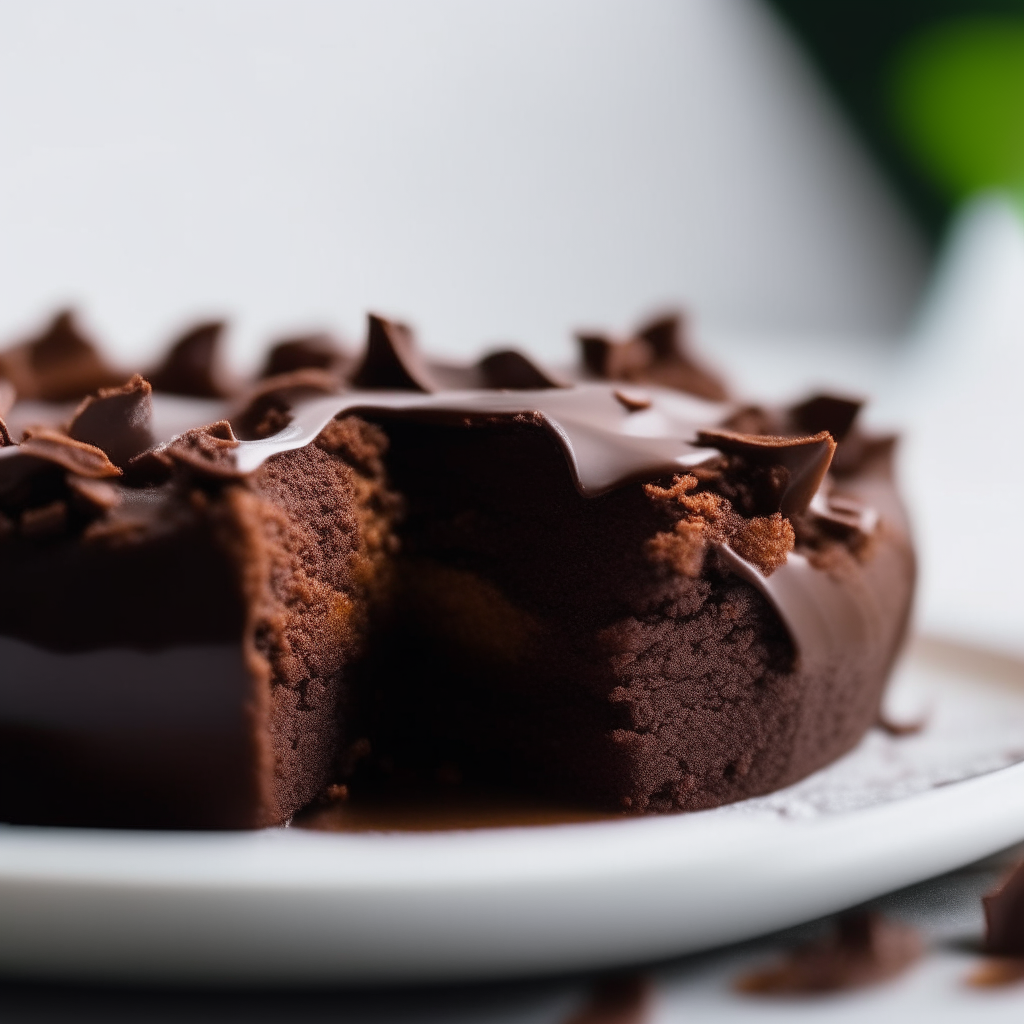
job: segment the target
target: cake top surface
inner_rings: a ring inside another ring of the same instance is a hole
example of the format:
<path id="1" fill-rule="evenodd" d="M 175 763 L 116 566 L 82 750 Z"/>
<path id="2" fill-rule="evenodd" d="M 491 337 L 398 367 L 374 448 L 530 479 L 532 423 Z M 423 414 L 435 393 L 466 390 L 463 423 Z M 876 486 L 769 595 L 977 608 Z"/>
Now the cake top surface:
<path id="1" fill-rule="evenodd" d="M 289 339 L 272 348 L 261 380 L 233 386 L 219 368 L 220 323 L 204 323 L 184 333 L 149 378 L 112 370 L 68 313 L 61 313 L 40 335 L 0 352 L 0 513 L 8 525 L 0 532 L 44 536 L 58 525 L 56 510 L 69 489 L 82 516 L 102 515 L 121 500 L 117 494 L 150 486 L 175 470 L 222 479 L 242 479 L 275 455 L 306 446 L 338 415 L 362 412 L 459 424 L 509 420 L 545 429 L 560 447 L 577 490 L 588 499 L 632 481 L 676 481 L 651 493 L 696 515 L 692 490 L 710 466 L 732 475 L 734 512 L 762 529 L 747 529 L 742 536 L 716 526 L 714 545 L 724 566 L 748 580 L 775 605 L 804 658 L 834 658 L 847 644 L 870 641 L 878 613 L 864 588 L 849 587 L 795 544 L 792 520 L 807 536 L 826 533 L 863 547 L 882 519 L 902 515 L 887 471 L 893 439 L 864 436 L 856 427 L 858 400 L 819 394 L 791 408 L 768 409 L 731 399 L 720 379 L 691 356 L 680 316 L 661 316 L 622 340 L 588 331 L 579 335 L 582 368 L 567 380 L 512 349 L 492 353 L 474 364 L 456 365 L 427 360 L 407 326 L 371 315 L 365 352 L 355 360 L 324 335 Z"/>

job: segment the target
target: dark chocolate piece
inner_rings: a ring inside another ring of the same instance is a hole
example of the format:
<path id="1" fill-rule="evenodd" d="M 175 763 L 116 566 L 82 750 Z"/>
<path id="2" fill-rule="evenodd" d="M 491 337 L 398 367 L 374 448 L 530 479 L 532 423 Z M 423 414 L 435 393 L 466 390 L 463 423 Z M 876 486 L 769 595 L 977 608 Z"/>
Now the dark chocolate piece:
<path id="1" fill-rule="evenodd" d="M 503 350 L 492 353 L 480 360 L 479 365 L 485 387 L 502 389 L 523 390 L 537 390 L 566 387 L 567 385 L 540 367 L 520 352 L 513 350 Z"/>
<path id="2" fill-rule="evenodd" d="M 836 448 L 834 439 L 825 431 L 809 437 L 784 437 L 744 434 L 726 430 L 700 430 L 697 435 L 698 444 L 716 448 L 723 452 L 739 456 L 753 464 L 776 466 L 784 470 L 774 494 L 766 494 L 768 505 L 763 511 L 767 513 L 778 511 L 788 517 L 805 511 L 824 480 Z"/>
<path id="3" fill-rule="evenodd" d="M 899 976 L 922 956 L 923 944 L 920 935 L 910 926 L 888 920 L 877 913 L 856 912 L 840 916 L 834 932 L 818 941 L 794 950 L 786 960 L 774 967 L 744 975 L 735 984 L 739 991 L 754 995 L 789 995 L 833 992 L 854 989 L 877 984 Z"/>
<path id="4" fill-rule="evenodd" d="M 1024 956 L 1024 865 L 1019 865 L 1007 875 L 993 891 L 984 896 L 983 903 L 986 921 L 985 951 L 991 954 L 1002 956 Z"/>
<path id="5" fill-rule="evenodd" d="M 842 442 L 847 435 L 864 403 L 860 400 L 828 395 L 818 395 L 790 408 L 789 413 L 795 427 L 795 432 L 808 435 L 827 431 L 837 443 Z"/>
<path id="6" fill-rule="evenodd" d="M 218 362 L 218 348 L 226 325 L 221 321 L 211 321 L 199 324 L 186 331 L 172 346 L 163 363 L 149 374 L 148 378 L 154 390 L 180 395 L 204 398 L 219 398 L 228 396 L 230 390 L 221 383 Z"/>
<path id="7" fill-rule="evenodd" d="M 330 372 L 339 376 L 344 374 L 351 362 L 350 358 L 336 341 L 328 334 L 311 334 L 283 340 L 272 346 L 260 375 L 262 379 L 306 369 L 316 369 Z"/>
<path id="8" fill-rule="evenodd" d="M 104 450 L 114 464 L 123 469 L 133 457 L 153 446 L 151 385 L 137 373 L 122 388 L 100 389 L 97 395 L 87 397 L 77 409 L 68 428 L 68 436 Z"/>
<path id="9" fill-rule="evenodd" d="M 373 390 L 408 390 L 431 392 L 438 390 L 429 368 L 417 349 L 412 332 L 408 326 L 371 314 L 368 319 L 368 335 L 364 356 L 352 379 L 353 386 Z"/>
<path id="10" fill-rule="evenodd" d="M 79 399 L 97 389 L 121 384 L 128 375 L 108 366 L 100 356 L 95 345 L 84 333 L 69 309 L 58 314 L 41 334 L 0 352 L 0 378 L 7 378 L 20 399 L 32 399 L 49 402 L 62 402 Z"/>
<path id="11" fill-rule="evenodd" d="M 678 389 L 711 401 L 726 401 L 728 392 L 719 378 L 690 355 L 685 339 L 684 321 L 680 314 L 671 314 L 654 319 L 638 329 L 633 337 L 622 341 L 616 341 L 603 334 L 581 333 L 577 335 L 584 365 L 594 375 L 606 380 L 619 380 L 657 384 Z"/>

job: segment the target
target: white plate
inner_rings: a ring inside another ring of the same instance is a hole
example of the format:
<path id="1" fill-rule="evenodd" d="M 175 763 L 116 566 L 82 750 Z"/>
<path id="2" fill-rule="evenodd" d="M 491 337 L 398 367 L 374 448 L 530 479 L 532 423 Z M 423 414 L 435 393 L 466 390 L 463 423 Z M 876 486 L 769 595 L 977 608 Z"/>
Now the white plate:
<path id="1" fill-rule="evenodd" d="M 251 833 L 151 833 L 2 827 L 0 835 L 0 970 L 25 974 L 97 978 L 279 982 L 453 979 L 571 970 L 653 959 L 728 943 L 824 914 L 966 863 L 1024 838 L 1024 758 L 1024 671 L 1015 663 L 944 644 L 917 644 L 900 671 L 893 698 L 906 709 L 930 707 L 928 727 L 919 734 L 898 739 L 875 731 L 844 760 L 781 793 L 710 812 L 646 819 L 425 834 L 326 834 L 290 829 Z"/>

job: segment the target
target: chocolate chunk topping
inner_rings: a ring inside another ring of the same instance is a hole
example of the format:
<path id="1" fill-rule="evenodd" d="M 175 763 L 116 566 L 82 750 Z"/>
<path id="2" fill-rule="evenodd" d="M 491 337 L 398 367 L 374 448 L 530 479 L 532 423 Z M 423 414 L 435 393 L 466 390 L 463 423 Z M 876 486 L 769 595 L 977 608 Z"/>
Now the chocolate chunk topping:
<path id="1" fill-rule="evenodd" d="M 77 409 L 68 428 L 68 435 L 74 439 L 103 449 L 114 464 L 123 469 L 134 456 L 152 447 L 154 441 L 151 428 L 152 418 L 151 385 L 136 373 L 128 383 L 119 388 L 101 389 L 96 396 L 87 397 Z"/>
<path id="2" fill-rule="evenodd" d="M 520 352 L 513 350 L 501 350 L 493 353 L 481 359 L 478 365 L 482 375 L 485 387 L 515 390 L 538 390 L 568 386 L 541 368 Z"/>
<path id="3" fill-rule="evenodd" d="M 433 392 L 439 389 L 425 361 L 417 350 L 412 331 L 406 325 L 371 314 L 368 319 L 368 335 L 366 348 L 362 361 L 352 377 L 352 384 L 357 387 L 378 390 L 412 390 L 424 392 Z"/>
<path id="4" fill-rule="evenodd" d="M 836 448 L 834 439 L 826 431 L 807 437 L 785 437 L 745 434 L 724 430 L 700 430 L 697 435 L 696 445 L 716 448 L 726 454 L 738 455 L 750 463 L 782 467 L 785 471 L 779 483 L 777 506 L 770 511 L 779 511 L 785 516 L 792 516 L 805 511 L 825 477 Z"/>
<path id="5" fill-rule="evenodd" d="M 194 397 L 212 398 L 225 397 L 229 391 L 219 382 L 218 361 L 218 349 L 225 325 L 222 321 L 213 321 L 200 324 L 190 329 L 175 342 L 162 365 L 148 376 L 154 390 Z"/>
<path id="6" fill-rule="evenodd" d="M 604 379 L 651 383 L 678 389 L 712 401 L 725 401 L 729 394 L 718 377 L 693 359 L 684 340 L 685 331 L 682 317 L 678 313 L 658 318 L 641 327 L 632 338 L 617 342 L 605 335 L 581 333 L 577 335 L 584 364 L 590 372 Z"/>
<path id="7" fill-rule="evenodd" d="M 986 926 L 985 950 L 994 955 L 1024 956 L 1024 863 L 1017 866 L 995 889 L 983 898 Z"/>
<path id="8" fill-rule="evenodd" d="M 737 990 L 748 994 L 775 995 L 840 991 L 872 985 L 896 977 L 922 956 L 923 944 L 918 933 L 909 926 L 889 921 L 877 913 L 855 912 L 840 917 L 834 934 L 793 951 L 786 960 L 774 967 L 742 976 L 736 983 Z"/>
<path id="9" fill-rule="evenodd" d="M 6 424 L 2 418 L 0 418 L 0 448 L 7 447 L 14 444 Z"/>
<path id="10" fill-rule="evenodd" d="M 106 365 L 94 345 L 81 330 L 71 311 L 60 312 L 41 334 L 0 353 L 0 376 L 8 381 L 20 398 L 56 402 L 74 400 L 100 388 L 116 385 L 124 380 L 126 375 Z"/>
<path id="11" fill-rule="evenodd" d="M 111 462 L 103 450 L 93 445 L 76 440 L 58 431 L 47 428 L 29 428 L 23 441 L 15 450 L 18 454 L 55 464 L 82 477 L 97 479 L 121 476 L 121 470 Z"/>
<path id="12" fill-rule="evenodd" d="M 789 413 L 797 432 L 804 434 L 816 434 L 826 430 L 837 443 L 842 442 L 847 435 L 864 403 L 860 400 L 851 399 L 828 395 L 818 395 L 790 408 Z"/>
<path id="13" fill-rule="evenodd" d="M 304 369 L 318 369 L 342 374 L 350 362 L 350 358 L 328 334 L 316 334 L 287 339 L 275 344 L 270 351 L 260 377 L 267 378 Z"/>

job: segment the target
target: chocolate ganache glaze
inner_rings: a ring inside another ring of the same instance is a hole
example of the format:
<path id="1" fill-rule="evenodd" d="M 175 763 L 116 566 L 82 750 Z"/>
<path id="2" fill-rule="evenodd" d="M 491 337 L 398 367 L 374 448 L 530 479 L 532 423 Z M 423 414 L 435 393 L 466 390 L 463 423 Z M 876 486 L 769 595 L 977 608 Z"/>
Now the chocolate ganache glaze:
<path id="1" fill-rule="evenodd" d="M 868 542 L 884 516 L 888 528 L 905 532 L 906 521 L 892 484 L 890 459 L 870 456 L 859 467 L 864 475 L 837 500 L 827 475 L 837 445 L 823 425 L 842 425 L 842 436 L 848 434 L 860 402 L 820 395 L 788 411 L 788 422 L 799 431 L 794 437 L 743 433 L 721 428 L 748 407 L 651 385 L 624 390 L 611 384 L 585 381 L 569 386 L 558 383 L 519 352 L 500 353 L 515 359 L 511 380 L 549 381 L 544 387 L 523 390 L 495 375 L 491 388 L 440 389 L 437 369 L 418 353 L 410 329 L 371 315 L 367 354 L 352 378 L 360 386 L 339 394 L 302 398 L 293 405 L 287 425 L 269 437 L 239 441 L 229 454 L 234 473 L 251 473 L 272 456 L 309 445 L 331 420 L 349 414 L 378 414 L 454 422 L 504 420 L 537 423 L 558 442 L 578 492 L 589 499 L 629 482 L 683 473 L 724 453 L 736 453 L 778 470 L 784 480 L 766 511 L 811 518 L 827 529 L 858 533 Z M 784 562 L 767 574 L 723 540 L 711 543 L 723 565 L 758 589 L 776 609 L 806 667 L 842 658 L 852 648 L 870 651 L 887 663 L 895 650 L 873 651 L 887 631 L 881 627 L 889 614 L 880 595 L 886 584 L 856 586 L 815 565 L 809 555 L 790 550 Z M 478 379 L 478 367 L 465 369 L 464 378 Z M 891 566 L 894 575 L 906 574 L 906 564 Z M 495 364 L 493 354 L 477 365 Z"/>
<path id="2" fill-rule="evenodd" d="M 357 776 L 379 708 L 358 708 L 358 656 L 393 571 L 426 580 L 424 593 L 454 601 L 447 629 L 469 626 L 509 663 L 558 649 L 558 631 L 573 627 L 574 555 L 538 555 L 537 573 L 554 572 L 560 596 L 527 608 L 516 570 L 474 576 L 473 561 L 535 535 L 500 532 L 518 516 L 561 516 L 585 537 L 629 535 L 607 574 L 583 575 L 581 644 L 599 650 L 612 630 L 662 628 L 645 603 L 678 584 L 665 663 L 693 643 L 692 667 L 739 651 L 737 684 L 710 666 L 711 711 L 694 704 L 673 727 L 698 737 L 740 721 L 762 748 L 776 734 L 793 737 L 794 749 L 743 781 L 750 759 L 728 752 L 720 785 L 702 794 L 692 779 L 714 769 L 700 744 L 687 755 L 635 754 L 644 737 L 618 728 L 590 693 L 564 696 L 545 721 L 581 723 L 596 739 L 570 762 L 609 764 L 605 742 L 637 759 L 633 790 L 573 785 L 554 791 L 599 806 L 638 810 L 709 806 L 791 781 L 844 752 L 868 727 L 906 625 L 914 568 L 904 515 L 891 477 L 893 438 L 868 436 L 855 425 L 860 401 L 821 394 L 790 408 L 767 409 L 730 399 L 718 379 L 688 356 L 678 318 L 661 318 L 620 343 L 592 334 L 580 337 L 584 369 L 574 381 L 552 374 L 512 348 L 490 353 L 474 365 L 439 364 L 421 354 L 409 327 L 372 315 L 365 354 L 354 362 L 322 342 L 290 341 L 269 364 L 284 370 L 231 394 L 212 367 L 222 324 L 206 324 L 184 334 L 154 380 L 103 377 L 100 390 L 74 406 L 44 402 L 37 386 L 12 407 L 9 381 L 0 382 L 0 539 L 17 537 L 0 556 L 43 597 L 40 570 L 72 582 L 55 592 L 51 624 L 12 603 L 0 643 L 40 688 L 33 696 L 17 678 L 0 683 L 0 729 L 14 722 L 12 778 L 26 749 L 36 772 L 81 716 L 90 759 L 107 758 L 103 785 L 111 785 L 119 760 L 150 757 L 138 785 L 166 789 L 168 810 L 139 813 L 138 823 L 235 826 L 283 821 L 331 779 Z M 700 586 L 706 623 L 736 617 L 737 629 L 690 635 L 687 587 Z M 54 820 L 137 823 L 122 804 L 112 811 L 99 799 Z M 542 491 L 539 502 L 491 519 L 484 534 L 472 516 L 516 497 L 524 487 Z M 753 720 L 743 706 L 780 686 L 779 722 Z M 188 786 L 170 782 L 175 756 L 197 738 L 204 753 L 187 767 Z M 425 492 L 416 467 L 450 442 L 458 455 L 441 459 Z M 113 612 L 73 611 L 96 579 Z M 606 611 L 605 586 L 628 595 L 630 620 Z M 296 594 L 320 612 L 320 634 L 295 616 Z M 197 813 L 196 801 L 212 771 L 223 782 Z M 646 705 L 620 685 L 600 701 L 632 700 L 643 718 Z M 560 743 L 526 723 L 535 750 Z M 328 498 L 317 491 L 326 478 L 352 480 Z M 450 483 L 470 505 L 436 503 Z M 714 719 L 722 701 L 736 701 L 741 717 Z M 409 536 L 396 527 L 403 502 L 411 503 Z M 272 709 L 258 688 L 273 665 Z M 589 671 L 586 652 L 558 678 Z M 423 524 L 424 509 L 435 507 L 448 525 Z M 23 799 L 12 813 L 15 820 L 37 820 Z M 529 468 L 550 449 L 560 467 Z M 410 542 L 397 571 L 385 555 Z M 470 546 L 443 554 L 465 528 Z M 739 750 L 749 741 L 739 731 L 723 744 Z M 140 584 L 136 537 L 149 567 Z M 339 595 L 312 598 L 329 578 Z M 185 665 L 196 687 L 173 682 Z M 69 690 L 65 680 L 76 672 L 85 689 Z M 302 754 L 306 727 L 320 737 Z M 119 710 L 105 720 L 103 692 Z M 511 482 L 488 492 L 487 481 L 507 476 Z M 46 707 L 64 708 L 48 726 Z M 333 636 L 344 654 L 327 657 Z M 753 685 L 752 698 L 727 691 Z M 295 585 L 287 573 L 315 574 Z"/>

